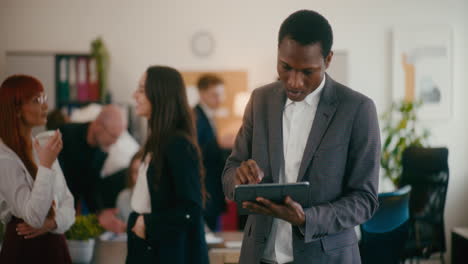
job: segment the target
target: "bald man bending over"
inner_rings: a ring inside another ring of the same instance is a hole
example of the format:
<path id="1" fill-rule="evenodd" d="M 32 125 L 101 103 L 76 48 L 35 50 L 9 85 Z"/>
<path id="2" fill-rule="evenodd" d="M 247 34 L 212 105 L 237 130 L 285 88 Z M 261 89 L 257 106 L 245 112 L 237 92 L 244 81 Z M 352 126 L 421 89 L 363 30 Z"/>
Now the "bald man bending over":
<path id="1" fill-rule="evenodd" d="M 127 126 L 126 120 L 120 109 L 114 105 L 108 105 L 103 107 L 101 112 L 94 121 L 86 123 L 72 123 L 64 124 L 59 128 L 62 134 L 63 148 L 59 156 L 59 161 L 61 166 L 69 188 L 75 199 L 75 207 L 81 207 L 85 204 L 90 213 L 97 214 L 101 225 L 107 230 L 120 233 L 125 231 L 125 224 L 117 218 L 115 209 L 106 209 L 103 204 L 101 195 L 102 191 L 99 190 L 101 178 L 100 175 L 102 168 L 107 157 L 107 153 L 111 145 L 115 143 Z"/>

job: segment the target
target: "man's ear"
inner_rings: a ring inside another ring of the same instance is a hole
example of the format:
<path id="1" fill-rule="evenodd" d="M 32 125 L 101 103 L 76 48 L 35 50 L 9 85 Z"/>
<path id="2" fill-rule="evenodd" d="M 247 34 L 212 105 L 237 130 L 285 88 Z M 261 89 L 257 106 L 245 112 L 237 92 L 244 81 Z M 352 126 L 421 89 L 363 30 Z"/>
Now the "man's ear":
<path id="1" fill-rule="evenodd" d="M 325 67 L 327 70 L 332 60 L 334 52 L 333 54 L 333 51 L 330 51 L 328 55 L 326 56 L 325 61 Z"/>

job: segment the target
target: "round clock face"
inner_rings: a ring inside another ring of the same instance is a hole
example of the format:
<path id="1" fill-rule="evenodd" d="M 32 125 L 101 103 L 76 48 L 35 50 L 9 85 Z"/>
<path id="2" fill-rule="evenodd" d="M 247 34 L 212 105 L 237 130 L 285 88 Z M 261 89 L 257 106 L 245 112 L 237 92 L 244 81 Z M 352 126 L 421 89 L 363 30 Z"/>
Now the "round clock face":
<path id="1" fill-rule="evenodd" d="M 214 39 L 211 33 L 210 33 L 206 31 L 202 31 L 195 33 L 192 37 L 191 42 L 191 46 L 193 54 L 200 57 L 206 57 L 212 54 L 214 50 L 215 46 Z"/>

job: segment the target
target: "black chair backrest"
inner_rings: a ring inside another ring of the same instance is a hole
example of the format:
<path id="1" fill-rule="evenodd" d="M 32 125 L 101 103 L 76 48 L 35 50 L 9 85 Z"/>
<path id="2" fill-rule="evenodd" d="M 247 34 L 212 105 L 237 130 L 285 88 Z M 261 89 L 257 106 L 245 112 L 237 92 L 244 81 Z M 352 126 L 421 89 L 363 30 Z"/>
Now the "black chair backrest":
<path id="1" fill-rule="evenodd" d="M 449 177 L 448 158 L 448 148 L 432 148 L 410 147 L 404 151 L 402 158 L 403 171 L 400 183 L 401 186 L 410 185 L 412 189 L 410 200 L 410 220 L 413 224 L 413 228 L 417 226 L 414 231 L 410 231 L 410 239 L 416 240 L 415 245 L 421 249 L 427 255 L 433 252 L 445 252 L 444 211 Z"/>

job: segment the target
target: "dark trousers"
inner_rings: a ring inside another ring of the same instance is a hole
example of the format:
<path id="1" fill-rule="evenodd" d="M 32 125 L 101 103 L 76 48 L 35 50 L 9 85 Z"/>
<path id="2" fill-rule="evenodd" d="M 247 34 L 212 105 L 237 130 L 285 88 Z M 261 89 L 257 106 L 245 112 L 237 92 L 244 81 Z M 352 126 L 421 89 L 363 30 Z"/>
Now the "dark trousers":
<path id="1" fill-rule="evenodd" d="M 134 264 L 158 263 L 155 250 L 151 244 L 146 240 L 139 237 L 131 230 L 135 224 L 136 221 L 139 214 L 135 212 L 132 212 L 129 217 L 128 221 L 127 230 L 127 252 L 126 264 Z"/>
<path id="2" fill-rule="evenodd" d="M 157 234 L 147 233 L 147 239 L 141 239 L 131 230 L 135 224 L 138 214 L 134 212 L 131 213 L 128 220 L 127 235 L 128 233 L 127 244 L 128 254 L 126 260 L 127 264 L 153 263 L 188 264 L 209 264 L 207 250 L 203 229 L 203 218 L 200 210 L 198 217 L 196 214 L 192 214 L 193 219 L 198 218 L 196 224 L 199 225 L 196 229 L 200 232 L 199 236 L 189 237 L 187 230 L 182 230 L 178 227 L 164 226 L 157 226 L 161 230 Z"/>

